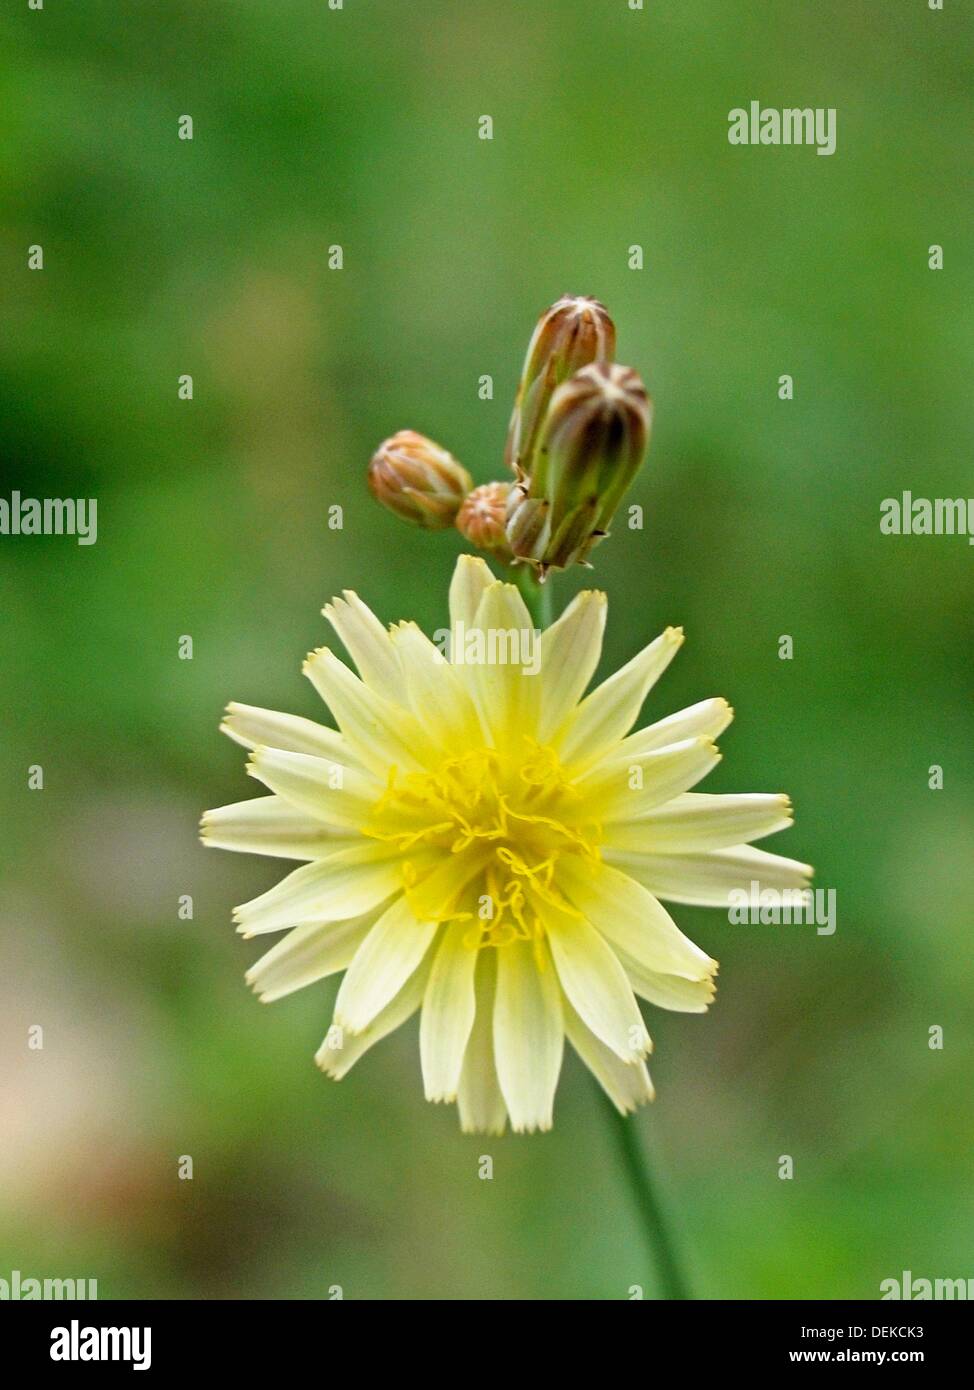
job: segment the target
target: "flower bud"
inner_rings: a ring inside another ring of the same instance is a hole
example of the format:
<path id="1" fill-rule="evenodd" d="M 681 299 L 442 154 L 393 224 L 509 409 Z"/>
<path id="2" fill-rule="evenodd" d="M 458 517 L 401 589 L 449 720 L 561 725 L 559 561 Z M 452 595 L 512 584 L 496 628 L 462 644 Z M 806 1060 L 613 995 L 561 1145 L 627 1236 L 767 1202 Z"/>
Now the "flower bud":
<path id="1" fill-rule="evenodd" d="M 486 551 L 509 563 L 513 558 L 505 531 L 507 500 L 511 485 L 507 482 L 496 481 L 475 488 L 462 503 L 456 519 L 456 527 L 468 541 L 479 549 Z"/>
<path id="2" fill-rule="evenodd" d="M 510 425 L 505 452 L 505 463 L 515 472 L 532 473 L 536 464 L 538 438 L 552 395 L 558 386 L 584 365 L 611 360 L 615 350 L 615 327 L 603 305 L 592 297 L 564 296 L 541 315 L 528 346 Z"/>
<path id="3" fill-rule="evenodd" d="M 649 435 L 651 405 L 643 384 L 632 368 L 596 363 L 583 368 L 559 387 L 552 398 L 539 439 L 539 453 L 545 465 L 514 485 L 508 501 L 507 536 L 516 557 L 535 563 L 542 571 L 585 562 L 590 551 L 605 535 L 617 507 L 642 463 Z"/>
<path id="4" fill-rule="evenodd" d="M 463 499 L 472 487 L 472 478 L 451 454 L 424 436 L 410 430 L 402 430 L 383 442 L 370 461 L 367 475 L 369 488 L 376 500 L 405 520 L 430 529 L 447 528 L 453 524 Z"/>

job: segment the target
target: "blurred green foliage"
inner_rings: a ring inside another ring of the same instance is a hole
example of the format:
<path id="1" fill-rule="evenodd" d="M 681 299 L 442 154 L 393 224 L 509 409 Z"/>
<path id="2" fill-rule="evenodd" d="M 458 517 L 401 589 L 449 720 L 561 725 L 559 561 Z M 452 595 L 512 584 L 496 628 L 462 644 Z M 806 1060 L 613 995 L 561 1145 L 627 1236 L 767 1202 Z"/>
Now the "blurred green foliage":
<path id="1" fill-rule="evenodd" d="M 323 639 L 322 602 L 353 586 L 385 617 L 439 626 L 457 539 L 410 531 L 366 496 L 363 468 L 376 442 L 399 427 L 418 428 L 450 448 L 482 482 L 497 476 L 520 358 L 537 312 L 564 291 L 598 295 L 618 321 L 620 358 L 640 370 L 657 402 L 656 437 L 634 494 L 647 520 L 599 549 L 594 580 L 610 592 L 609 669 L 668 623 L 684 623 L 690 640 L 646 713 L 722 693 L 738 711 L 710 790 L 789 790 L 798 825 L 770 847 L 815 862 L 819 885 L 837 889 L 839 929 L 731 927 L 720 913 L 677 908 L 680 924 L 723 963 L 717 1004 L 705 1019 L 653 1013 L 658 1101 L 636 1121 L 666 1175 L 666 1192 L 701 1297 L 873 1297 L 891 1275 L 971 1276 L 971 1184 L 972 552 L 962 538 L 880 536 L 879 504 L 886 495 L 968 496 L 972 429 L 968 155 L 958 134 L 971 120 L 965 7 L 855 0 L 692 0 L 630 12 L 624 0 L 348 0 L 338 13 L 319 0 L 50 1 L 37 13 L 18 0 L 0 18 L 1 493 L 98 498 L 99 542 L 0 537 L 3 895 L 0 1272 L 98 1277 L 102 1296 L 257 1297 L 462 1298 L 620 1298 L 653 1276 L 587 1080 L 568 1063 L 550 1136 L 499 1141 L 460 1137 L 454 1112 L 422 1102 L 414 1027 L 389 1040 L 337 1087 L 310 1060 L 330 1017 L 328 985 L 261 1009 L 241 980 L 258 949 L 233 937 L 229 909 L 277 879 L 281 864 L 203 852 L 195 841 L 198 812 L 255 791 L 216 723 L 229 697 L 315 715 L 300 659 Z M 729 147 L 726 112 L 750 101 L 838 108 L 838 153 Z M 26 766 L 44 765 L 44 793 L 27 791 Z M 180 1154 L 194 1156 L 194 1181 L 175 1180 Z M 195 400 L 177 400 L 179 374 L 194 375 Z M 927 269 L 929 244 L 945 246 L 945 270 Z M 33 1023 L 46 1029 L 42 1053 L 24 1048 Z M 476 1178 L 482 1152 L 495 1155 L 494 1181 Z M 43 273 L 25 268 L 32 243 L 44 245 Z M 175 659 L 180 634 L 194 636 L 194 660 Z M 794 1156 L 795 1180 L 777 1179 L 778 1155 Z M 795 401 L 776 397 L 783 372 L 795 376 Z M 794 636 L 795 660 L 777 659 L 781 633 Z M 345 269 L 329 272 L 326 248 L 339 242 Z M 928 790 L 929 765 L 944 765 L 944 790 Z M 493 115 L 494 141 L 476 139 L 482 113 Z M 176 919 L 183 893 L 194 896 L 194 921 Z M 645 270 L 627 268 L 632 243 L 644 246 Z M 494 376 L 494 400 L 477 399 L 481 374 Z M 189 113 L 195 139 L 177 140 L 177 118 Z"/>

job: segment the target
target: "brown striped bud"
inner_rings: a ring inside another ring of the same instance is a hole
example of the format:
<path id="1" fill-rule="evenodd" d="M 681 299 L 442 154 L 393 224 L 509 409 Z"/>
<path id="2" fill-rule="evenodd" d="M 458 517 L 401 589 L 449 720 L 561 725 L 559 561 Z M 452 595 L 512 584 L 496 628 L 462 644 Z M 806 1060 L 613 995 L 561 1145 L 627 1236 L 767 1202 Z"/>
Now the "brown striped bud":
<path id="1" fill-rule="evenodd" d="M 448 452 L 424 436 L 410 430 L 402 430 L 383 442 L 374 455 L 368 467 L 368 485 L 375 499 L 403 519 L 429 529 L 443 529 L 453 525 L 461 504 L 473 485 L 471 476 Z"/>
<path id="2" fill-rule="evenodd" d="M 539 435 L 552 395 L 558 386 L 583 366 L 612 359 L 615 349 L 615 327 L 603 305 L 592 297 L 564 296 L 540 316 L 528 347 L 510 424 L 504 462 L 516 473 L 519 468 L 526 473 L 534 472 Z"/>
<path id="3" fill-rule="evenodd" d="M 513 559 L 505 532 L 507 500 L 511 485 L 507 482 L 497 481 L 476 487 L 463 502 L 456 519 L 457 530 L 474 546 L 492 554 L 508 563 Z"/>
<path id="4" fill-rule="evenodd" d="M 545 466 L 520 479 L 511 490 L 508 506 L 507 536 L 515 556 L 536 564 L 542 571 L 585 562 L 590 551 L 605 535 L 613 515 L 644 459 L 651 419 L 651 403 L 640 379 L 630 367 L 596 363 L 583 368 L 558 388 L 551 401 L 538 444 Z"/>

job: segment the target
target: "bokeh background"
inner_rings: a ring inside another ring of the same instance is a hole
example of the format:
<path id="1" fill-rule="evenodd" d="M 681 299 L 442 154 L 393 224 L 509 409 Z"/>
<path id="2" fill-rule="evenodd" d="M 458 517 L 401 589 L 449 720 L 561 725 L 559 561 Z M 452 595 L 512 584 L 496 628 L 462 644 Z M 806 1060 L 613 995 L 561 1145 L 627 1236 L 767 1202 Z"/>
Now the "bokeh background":
<path id="1" fill-rule="evenodd" d="M 617 318 L 620 357 L 643 373 L 658 406 L 651 457 L 633 492 L 647 519 L 598 551 L 596 581 L 610 593 L 607 670 L 671 622 L 690 640 L 646 710 L 650 716 L 720 693 L 738 710 L 709 790 L 789 790 L 799 819 L 769 847 L 815 862 L 819 886 L 837 890 L 838 930 L 732 926 L 716 911 L 677 909 L 681 925 L 723 963 L 717 1004 L 706 1018 L 651 1013 L 658 1102 L 635 1121 L 654 1156 L 699 1297 L 874 1298 L 884 1277 L 972 1277 L 972 830 L 971 549 L 962 537 L 882 537 L 878 506 L 887 495 L 967 496 L 971 489 L 972 357 L 965 7 L 859 0 L 683 0 L 631 12 L 625 0 L 347 0 L 338 13 L 321 0 L 108 0 L 20 2 L 0 18 L 1 494 L 97 497 L 99 541 L 0 537 L 3 918 L 0 981 L 0 1274 L 97 1277 L 101 1297 L 303 1297 L 499 1299 L 625 1298 L 635 1282 L 654 1292 L 652 1270 L 588 1076 L 569 1060 L 549 1136 L 462 1138 L 454 1110 L 422 1102 L 415 1026 L 396 1035 L 335 1086 L 311 1062 L 331 1013 L 328 983 L 263 1009 L 242 981 L 261 946 L 234 936 L 229 910 L 279 878 L 282 864 L 204 851 L 195 838 L 200 810 L 257 793 L 216 724 L 228 698 L 316 715 L 300 659 L 326 636 L 321 603 L 352 586 L 384 616 L 440 626 L 457 538 L 423 536 L 379 510 L 364 491 L 363 467 L 378 440 L 408 425 L 449 446 L 482 482 L 496 476 L 523 349 L 538 311 L 564 291 L 599 295 Z M 838 150 L 730 147 L 726 113 L 750 102 L 838 108 Z M 44 245 L 44 272 L 27 271 L 27 246 Z M 777 399 L 780 374 L 794 375 L 795 400 Z M 194 400 L 176 399 L 181 373 L 193 374 Z M 40 763 L 46 787 L 28 791 L 27 766 Z M 480 1154 L 494 1156 L 494 1180 L 477 1179 Z M 931 243 L 945 247 L 944 270 L 927 268 Z M 193 142 L 176 139 L 181 114 L 195 121 Z M 44 1050 L 27 1049 L 27 1028 L 40 1023 Z M 794 660 L 778 660 L 780 635 L 794 637 Z M 795 1179 L 778 1180 L 781 1154 L 794 1157 Z M 476 138 L 481 114 L 494 119 L 493 141 Z"/>

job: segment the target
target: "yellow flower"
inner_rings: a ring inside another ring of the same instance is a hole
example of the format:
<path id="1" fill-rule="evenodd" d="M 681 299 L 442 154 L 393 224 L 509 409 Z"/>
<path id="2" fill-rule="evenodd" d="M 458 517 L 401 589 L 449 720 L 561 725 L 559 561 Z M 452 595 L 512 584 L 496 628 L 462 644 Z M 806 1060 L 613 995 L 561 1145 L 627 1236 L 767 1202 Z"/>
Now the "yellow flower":
<path id="1" fill-rule="evenodd" d="M 337 732 L 313 721 L 231 703 L 222 729 L 252 751 L 247 770 L 273 794 L 207 812 L 202 821 L 205 844 L 307 862 L 267 892 L 235 910 L 239 930 L 247 937 L 291 929 L 250 971 L 247 979 L 266 1002 L 343 970 L 332 1027 L 315 1058 L 324 1071 L 340 1079 L 370 1047 L 420 1010 L 420 1052 L 427 1099 L 457 1102 L 463 1130 L 501 1132 L 508 1117 L 517 1132 L 550 1129 L 565 1036 L 624 1114 L 654 1096 L 645 1061 L 651 1044 L 635 997 L 682 1012 L 703 1012 L 713 999 L 716 962 L 681 933 L 660 900 L 726 906 L 731 889 L 804 887 L 809 868 L 747 844 L 791 824 L 790 802 L 781 795 L 700 795 L 691 791 L 720 758 L 713 742 L 733 717 L 725 700 L 711 698 L 631 734 L 645 697 L 683 642 L 681 630 L 669 628 L 622 669 L 584 696 L 599 659 L 607 603 L 601 592 L 582 592 L 552 626 L 538 636 L 517 588 L 494 580 L 483 560 L 461 557 L 450 590 L 452 640 L 449 660 L 412 622 L 385 629 L 357 595 L 347 592 L 323 610 L 358 667 L 358 676 L 325 647 L 310 655 L 304 669 L 336 718 Z"/>

